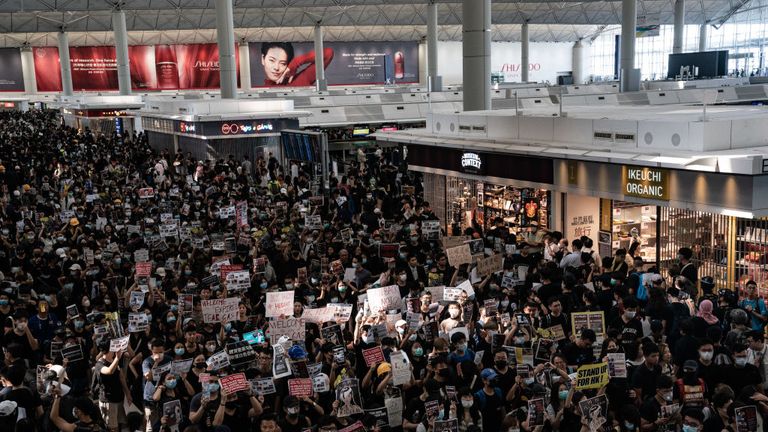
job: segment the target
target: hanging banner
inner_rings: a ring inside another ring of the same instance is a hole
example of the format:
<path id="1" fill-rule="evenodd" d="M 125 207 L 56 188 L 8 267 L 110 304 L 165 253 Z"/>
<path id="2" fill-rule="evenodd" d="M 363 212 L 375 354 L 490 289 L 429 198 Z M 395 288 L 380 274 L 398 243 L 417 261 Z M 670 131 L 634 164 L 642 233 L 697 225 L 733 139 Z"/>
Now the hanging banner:
<path id="1" fill-rule="evenodd" d="M 21 54 L 19 48 L 0 48 L 0 92 L 17 91 L 24 91 L 23 73 L 22 69 Z"/>

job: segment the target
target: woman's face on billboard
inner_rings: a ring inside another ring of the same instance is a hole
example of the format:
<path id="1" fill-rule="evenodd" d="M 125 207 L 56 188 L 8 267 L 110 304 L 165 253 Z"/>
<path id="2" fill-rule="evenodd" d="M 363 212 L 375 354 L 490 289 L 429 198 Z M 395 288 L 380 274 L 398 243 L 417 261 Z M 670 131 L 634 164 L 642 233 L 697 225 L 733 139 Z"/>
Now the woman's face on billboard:
<path id="1" fill-rule="evenodd" d="M 288 56 L 285 50 L 281 48 L 273 47 L 268 50 L 266 55 L 262 55 L 262 63 L 267 79 L 274 82 L 279 82 L 288 65 Z"/>

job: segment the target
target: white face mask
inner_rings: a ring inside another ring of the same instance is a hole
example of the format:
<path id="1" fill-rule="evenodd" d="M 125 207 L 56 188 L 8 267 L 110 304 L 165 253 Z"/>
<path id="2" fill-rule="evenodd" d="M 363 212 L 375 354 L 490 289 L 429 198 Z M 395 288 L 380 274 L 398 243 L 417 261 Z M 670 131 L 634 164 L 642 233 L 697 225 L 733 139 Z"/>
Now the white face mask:
<path id="1" fill-rule="evenodd" d="M 739 358 L 735 358 L 735 365 L 739 367 L 744 367 L 747 363 L 747 358 L 741 357 Z"/>
<path id="2" fill-rule="evenodd" d="M 462 399 L 461 403 L 464 408 L 471 408 L 473 405 L 473 400 L 464 400 Z"/>
<path id="3" fill-rule="evenodd" d="M 711 351 L 699 351 L 700 357 L 701 359 L 705 361 L 709 361 L 712 360 L 713 356 L 713 352 Z"/>
<path id="4" fill-rule="evenodd" d="M 370 334 L 367 334 L 364 339 L 363 339 L 365 343 L 370 344 L 375 342 L 375 338 L 374 335 Z"/>
<path id="5" fill-rule="evenodd" d="M 629 319 L 631 320 L 632 319 L 636 316 L 636 312 L 634 311 L 625 311 L 625 316 Z"/>
<path id="6" fill-rule="evenodd" d="M 449 315 L 450 313 L 451 318 L 455 319 L 459 316 L 460 312 L 460 311 L 455 310 L 451 309 L 453 310 L 449 310 Z"/>
<path id="7" fill-rule="evenodd" d="M 407 275 L 405 274 L 401 275 L 400 274 L 399 279 L 400 281 L 405 282 L 407 281 Z"/>

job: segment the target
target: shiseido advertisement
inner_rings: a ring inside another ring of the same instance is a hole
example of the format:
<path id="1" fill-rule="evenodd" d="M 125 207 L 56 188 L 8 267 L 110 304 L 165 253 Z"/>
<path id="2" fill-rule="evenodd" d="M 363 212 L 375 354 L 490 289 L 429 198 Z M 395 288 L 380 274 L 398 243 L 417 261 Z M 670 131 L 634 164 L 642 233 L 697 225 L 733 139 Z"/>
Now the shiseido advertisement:
<path id="1" fill-rule="evenodd" d="M 24 91 L 23 72 L 21 62 L 21 54 L 18 48 L 0 48 L 0 91 Z"/>
<path id="2" fill-rule="evenodd" d="M 220 85 L 218 49 L 217 44 L 193 44 L 183 45 L 129 46 L 130 69 L 132 88 L 138 90 L 217 89 Z M 118 90 L 116 57 L 114 47 L 103 46 L 101 47 L 70 47 L 70 53 L 73 87 L 74 91 L 103 91 Z M 54 47 L 35 48 L 35 66 L 38 90 L 42 92 L 61 91 L 61 82 L 58 49 Z"/>
<path id="3" fill-rule="evenodd" d="M 415 83 L 419 81 L 418 46 L 416 42 L 334 42 L 325 44 L 323 56 L 326 79 L 329 85 L 385 84 L 390 83 Z M 314 43 L 266 42 L 258 42 L 249 44 L 251 67 L 251 79 L 254 87 L 299 86 L 313 86 L 316 80 Z"/>

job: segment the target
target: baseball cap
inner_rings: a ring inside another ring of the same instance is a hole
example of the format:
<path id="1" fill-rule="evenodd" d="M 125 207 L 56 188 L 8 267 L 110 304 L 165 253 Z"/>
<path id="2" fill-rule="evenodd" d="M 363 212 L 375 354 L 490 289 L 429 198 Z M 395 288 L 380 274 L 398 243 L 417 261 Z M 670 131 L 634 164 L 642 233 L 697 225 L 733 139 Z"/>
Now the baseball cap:
<path id="1" fill-rule="evenodd" d="M 482 380 L 483 379 L 492 380 L 497 377 L 497 373 L 491 368 L 485 368 L 481 373 Z"/>
<path id="2" fill-rule="evenodd" d="M 683 366 L 683 370 L 687 372 L 696 372 L 698 369 L 698 365 L 696 361 L 694 360 L 686 360 Z"/>

